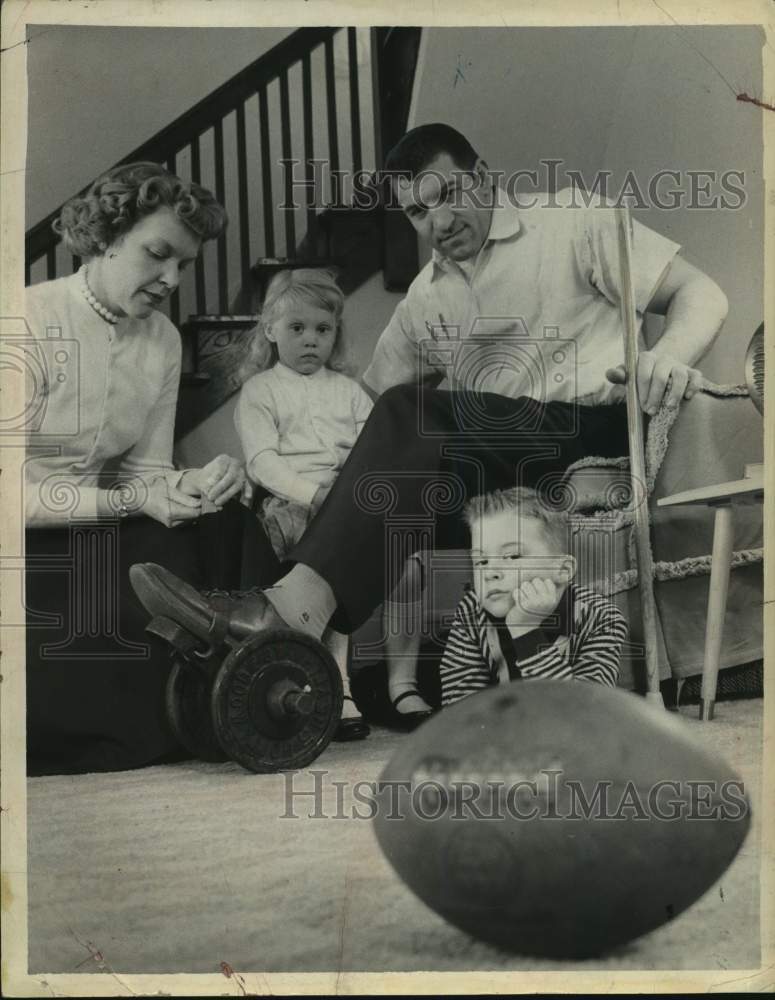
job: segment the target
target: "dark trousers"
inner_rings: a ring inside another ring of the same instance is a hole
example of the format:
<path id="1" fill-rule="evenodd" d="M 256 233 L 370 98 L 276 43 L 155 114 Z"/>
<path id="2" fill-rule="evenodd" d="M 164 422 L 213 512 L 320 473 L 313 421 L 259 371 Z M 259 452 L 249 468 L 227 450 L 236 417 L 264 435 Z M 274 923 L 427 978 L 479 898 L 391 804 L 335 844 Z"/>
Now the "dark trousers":
<path id="1" fill-rule="evenodd" d="M 382 394 L 325 502 L 291 557 L 311 567 L 330 584 L 339 605 L 332 625 L 345 632 L 358 628 L 398 582 L 405 557 L 419 548 L 448 548 L 468 546 L 468 534 L 461 517 L 466 501 L 476 495 L 521 484 L 548 492 L 571 463 L 589 454 L 614 457 L 628 454 L 626 411 L 623 405 L 587 407 L 561 402 L 540 403 L 527 398 L 509 399 L 498 395 L 448 392 L 417 386 L 399 386 Z"/>
<path id="2" fill-rule="evenodd" d="M 135 596 L 127 573 L 133 562 L 156 561 L 196 586 L 239 587 L 241 567 L 233 562 L 246 547 L 265 568 L 275 557 L 252 514 L 235 501 L 219 513 L 205 516 L 196 524 L 170 529 L 149 518 L 76 524 L 54 529 L 31 529 L 26 532 L 27 682 L 28 771 L 32 774 L 58 774 L 129 769 L 161 761 L 182 753 L 166 721 L 165 688 L 172 662 L 169 647 L 144 632 L 150 617 Z"/>

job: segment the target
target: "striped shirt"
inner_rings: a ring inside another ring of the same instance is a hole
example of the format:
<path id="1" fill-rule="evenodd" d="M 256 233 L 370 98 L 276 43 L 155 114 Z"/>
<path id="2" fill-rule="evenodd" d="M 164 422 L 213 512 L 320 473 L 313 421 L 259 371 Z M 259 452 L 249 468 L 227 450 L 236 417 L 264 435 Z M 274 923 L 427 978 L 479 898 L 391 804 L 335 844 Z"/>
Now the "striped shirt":
<path id="1" fill-rule="evenodd" d="M 486 613 L 473 591 L 467 592 L 458 604 L 441 663 L 442 706 L 446 706 L 480 690 L 515 678 L 575 679 L 615 686 L 618 678 L 621 651 L 627 635 L 626 619 L 613 603 L 589 589 L 572 585 L 566 592 L 567 621 L 553 630 L 542 626 L 513 642 L 517 661 L 509 670 L 508 651 L 499 635 L 503 627 Z"/>

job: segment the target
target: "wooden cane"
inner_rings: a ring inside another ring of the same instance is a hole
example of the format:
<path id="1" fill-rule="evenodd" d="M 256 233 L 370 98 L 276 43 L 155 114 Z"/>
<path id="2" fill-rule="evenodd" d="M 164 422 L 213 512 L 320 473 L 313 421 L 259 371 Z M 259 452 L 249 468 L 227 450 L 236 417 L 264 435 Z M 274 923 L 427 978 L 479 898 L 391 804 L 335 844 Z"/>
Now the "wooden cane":
<path id="1" fill-rule="evenodd" d="M 659 667 L 656 642 L 658 625 L 653 586 L 653 569 L 650 539 L 650 524 L 643 436 L 643 418 L 637 385 L 638 335 L 631 265 L 632 254 L 629 210 L 625 207 L 615 207 L 621 284 L 621 310 L 623 329 L 626 383 L 626 399 L 629 441 L 631 492 L 635 523 L 635 544 L 638 567 L 639 594 L 643 625 L 647 686 L 646 698 L 665 706 L 660 690 Z"/>

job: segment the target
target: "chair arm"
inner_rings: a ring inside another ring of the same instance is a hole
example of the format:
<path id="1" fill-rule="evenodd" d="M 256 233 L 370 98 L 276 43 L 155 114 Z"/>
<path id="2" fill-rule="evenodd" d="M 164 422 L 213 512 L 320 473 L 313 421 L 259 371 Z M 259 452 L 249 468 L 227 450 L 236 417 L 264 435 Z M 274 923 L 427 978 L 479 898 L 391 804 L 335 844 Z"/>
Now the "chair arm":
<path id="1" fill-rule="evenodd" d="M 661 468 L 656 478 L 653 496 L 657 498 L 686 490 L 741 478 L 744 474 L 745 465 L 763 461 L 763 422 L 748 396 L 717 397 L 705 392 L 698 392 L 692 399 L 684 401 L 669 435 L 669 445 Z"/>

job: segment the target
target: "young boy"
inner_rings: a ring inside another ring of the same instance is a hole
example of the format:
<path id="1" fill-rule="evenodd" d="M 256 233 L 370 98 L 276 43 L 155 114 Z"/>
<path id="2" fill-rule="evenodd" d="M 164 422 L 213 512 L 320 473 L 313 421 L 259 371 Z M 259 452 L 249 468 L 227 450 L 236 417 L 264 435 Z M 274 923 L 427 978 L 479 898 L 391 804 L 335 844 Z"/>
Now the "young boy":
<path id="1" fill-rule="evenodd" d="M 615 605 L 591 590 L 572 584 L 577 562 L 568 552 L 570 545 L 567 515 L 547 508 L 532 489 L 513 488 L 474 498 L 466 507 L 465 518 L 471 530 L 474 591 L 466 593 L 459 603 L 441 663 L 442 707 L 490 686 L 521 678 L 575 679 L 616 686 L 621 651 L 627 632 L 626 621 Z"/>

